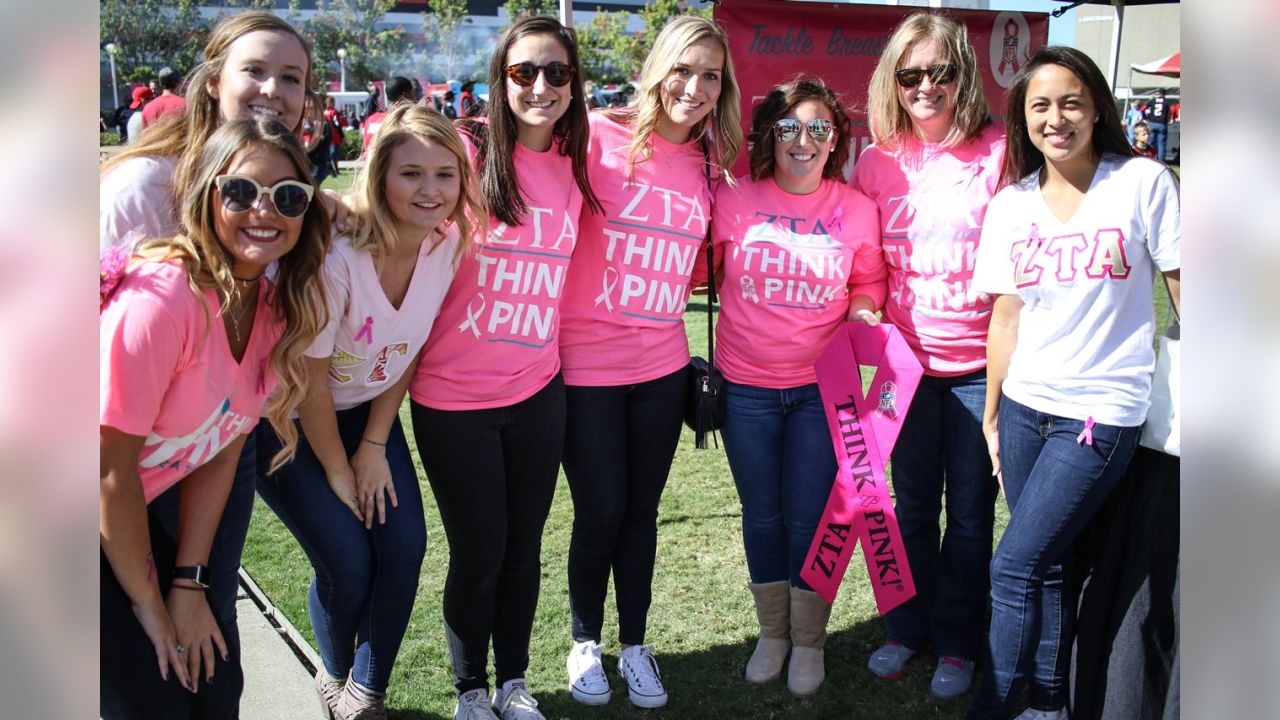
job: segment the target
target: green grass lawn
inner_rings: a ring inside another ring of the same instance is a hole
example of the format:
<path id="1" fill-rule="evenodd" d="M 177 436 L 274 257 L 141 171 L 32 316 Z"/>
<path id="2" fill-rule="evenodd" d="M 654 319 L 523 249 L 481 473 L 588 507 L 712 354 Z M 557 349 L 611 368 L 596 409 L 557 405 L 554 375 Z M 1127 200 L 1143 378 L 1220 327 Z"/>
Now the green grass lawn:
<path id="1" fill-rule="evenodd" d="M 917 658 L 899 682 L 878 681 L 865 668 L 866 659 L 883 637 L 860 551 L 856 551 L 833 611 L 827 648 L 827 681 L 817 696 L 801 701 L 790 696 L 782 682 L 762 687 L 747 685 L 741 672 L 754 645 L 756 628 L 740 534 L 740 506 L 722 449 L 695 450 L 691 433 L 685 429 L 660 510 L 658 556 L 648 638 L 656 647 L 671 700 L 661 714 L 670 718 L 739 717 L 766 718 L 959 718 L 967 708 L 970 696 L 950 703 L 928 697 L 933 658 Z M 573 701 L 567 692 L 564 659 L 570 645 L 566 566 L 573 510 L 568 488 L 562 474 L 543 538 L 543 584 L 531 643 L 530 686 L 548 718 L 633 718 L 645 716 L 625 698 L 625 686 L 614 672 L 617 656 L 616 619 L 610 594 L 604 632 L 605 662 L 615 689 L 614 699 L 604 708 L 588 708 Z M 441 619 L 441 597 L 449 553 L 434 500 L 419 465 L 429 539 L 418 598 L 396 667 L 388 700 L 395 718 L 451 717 L 454 701 L 451 673 Z M 312 570 L 297 543 L 270 510 L 259 499 L 244 555 L 245 568 L 310 641 L 314 640 L 304 601 Z M 686 319 L 694 353 L 705 347 L 705 306 L 693 305 Z M 1001 531 L 1008 517 L 1000 500 L 997 523 Z M 409 423 L 407 404 L 402 410 L 402 422 Z"/>
<path id="2" fill-rule="evenodd" d="M 889 718 L 960 718 L 973 695 L 947 703 L 927 696 L 934 659 L 929 655 L 916 658 L 900 681 L 880 681 L 865 670 L 866 659 L 883 638 L 860 548 L 851 563 L 832 614 L 826 655 L 827 681 L 818 695 L 801 701 L 790 696 L 783 681 L 762 687 L 746 684 L 741 673 L 755 641 L 755 626 L 740 532 L 740 507 L 722 449 L 695 450 L 691 432 L 684 430 L 660 511 L 658 555 L 648 639 L 656 648 L 671 699 L 660 715 L 671 718 Z M 562 473 L 543 537 L 543 583 L 532 639 L 528 682 L 548 718 L 637 718 L 645 715 L 626 700 L 625 686 L 614 672 L 618 650 L 611 592 L 604 637 L 606 663 L 616 694 L 604 708 L 590 708 L 575 703 L 567 692 L 564 658 L 570 645 L 566 563 L 573 513 L 570 495 Z M 413 616 L 394 673 L 389 699 L 393 718 L 450 718 L 455 700 L 441 617 L 441 598 L 449 552 L 434 501 L 419 464 L 419 474 L 428 526 L 428 548 Z M 297 542 L 259 499 L 244 554 L 244 566 L 311 643 L 314 639 L 304 601 L 312 570 Z M 694 303 L 685 318 L 693 353 L 704 354 L 706 339 L 705 305 Z M 1162 281 L 1156 284 L 1158 325 L 1162 331 L 1170 320 Z M 997 501 L 997 538 L 1008 520 L 1003 496 Z M 477 522 L 483 522 L 484 498 L 477 498 Z M 400 414 L 407 428 L 410 422 L 407 403 Z"/>

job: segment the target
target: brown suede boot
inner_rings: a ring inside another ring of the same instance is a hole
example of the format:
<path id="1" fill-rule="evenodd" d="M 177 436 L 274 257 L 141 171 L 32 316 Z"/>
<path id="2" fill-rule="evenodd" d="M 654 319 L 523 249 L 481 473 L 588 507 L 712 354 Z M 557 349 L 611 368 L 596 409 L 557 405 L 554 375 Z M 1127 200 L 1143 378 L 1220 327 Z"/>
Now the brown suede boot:
<path id="1" fill-rule="evenodd" d="M 760 629 L 758 643 L 746 667 L 745 678 L 749 683 L 769 683 L 779 678 L 791 645 L 790 634 L 790 610 L 789 581 L 783 581 L 750 585 Z"/>
<path id="2" fill-rule="evenodd" d="M 788 689 L 795 696 L 807 696 L 816 692 L 825 678 L 824 657 L 824 648 L 827 637 L 826 630 L 832 606 L 814 592 L 792 587 L 790 591 L 790 599 L 792 652 L 788 672 Z"/>

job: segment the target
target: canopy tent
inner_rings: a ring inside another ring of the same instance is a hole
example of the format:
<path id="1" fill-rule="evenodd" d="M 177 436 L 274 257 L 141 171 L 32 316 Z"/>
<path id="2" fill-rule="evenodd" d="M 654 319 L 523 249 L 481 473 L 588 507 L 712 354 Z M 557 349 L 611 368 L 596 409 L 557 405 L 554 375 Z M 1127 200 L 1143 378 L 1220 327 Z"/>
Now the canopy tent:
<path id="1" fill-rule="evenodd" d="M 1131 71 L 1135 71 L 1146 74 L 1176 78 L 1180 78 L 1180 52 L 1177 52 L 1164 58 L 1144 64 L 1131 64 Z"/>
<path id="2" fill-rule="evenodd" d="M 1124 10 L 1126 6 L 1150 5 L 1159 4 L 1180 4 L 1180 0 L 1057 0 L 1065 5 L 1051 12 L 1054 18 L 1060 17 L 1067 11 L 1084 4 L 1109 5 L 1114 7 L 1116 18 L 1113 29 L 1109 67 L 1103 69 L 1113 91 L 1116 87 L 1118 58 L 1124 18 Z"/>

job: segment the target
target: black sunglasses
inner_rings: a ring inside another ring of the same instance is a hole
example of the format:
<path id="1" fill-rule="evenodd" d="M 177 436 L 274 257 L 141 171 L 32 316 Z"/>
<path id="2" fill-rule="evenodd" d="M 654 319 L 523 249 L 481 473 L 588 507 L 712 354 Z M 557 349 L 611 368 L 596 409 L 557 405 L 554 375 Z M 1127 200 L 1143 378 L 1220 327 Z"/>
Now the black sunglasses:
<path id="1" fill-rule="evenodd" d="M 528 87 L 534 84 L 540 71 L 545 73 L 546 81 L 554 87 L 563 87 L 569 83 L 573 75 L 573 68 L 568 64 L 556 61 L 543 65 L 526 62 L 510 65 L 505 68 L 505 74 L 513 82 L 522 87 Z"/>
<path id="2" fill-rule="evenodd" d="M 904 88 L 914 88 L 921 84 L 926 73 L 933 85 L 946 85 L 954 81 L 958 73 L 958 67 L 954 64 L 947 63 L 933 65 L 926 68 L 906 68 L 895 70 L 894 76 L 898 84 Z"/>
<path id="3" fill-rule="evenodd" d="M 232 212 L 239 213 L 247 212 L 255 206 L 263 195 L 269 196 L 277 212 L 287 218 L 297 218 L 302 216 L 308 208 L 314 192 L 314 186 L 294 180 L 284 180 L 266 189 L 251 177 L 239 175 L 222 175 L 215 178 L 215 185 L 219 191 L 223 206 Z"/>
<path id="4" fill-rule="evenodd" d="M 833 135 L 834 129 L 831 121 L 824 119 L 813 119 L 803 123 L 796 119 L 790 118 L 786 118 L 776 121 L 773 125 L 773 130 L 776 141 L 782 143 L 787 143 L 795 140 L 800 136 L 802 124 L 815 143 L 824 143 Z"/>

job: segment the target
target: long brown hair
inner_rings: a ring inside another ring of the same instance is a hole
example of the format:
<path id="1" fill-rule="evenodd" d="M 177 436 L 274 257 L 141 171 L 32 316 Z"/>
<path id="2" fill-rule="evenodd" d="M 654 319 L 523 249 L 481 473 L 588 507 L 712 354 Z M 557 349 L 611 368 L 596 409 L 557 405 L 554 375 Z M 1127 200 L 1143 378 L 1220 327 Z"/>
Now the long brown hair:
<path id="1" fill-rule="evenodd" d="M 472 235 L 477 229 L 487 227 L 488 213 L 465 148 L 451 121 L 437 111 L 404 100 L 393 105 L 384 118 L 364 157 L 364 164 L 358 172 L 353 187 L 355 229 L 351 234 L 352 247 L 382 258 L 392 253 L 397 241 L 395 222 L 386 198 L 386 180 L 393 151 L 403 143 L 415 138 L 440 146 L 455 156 L 460 179 L 460 193 L 456 204 L 449 218 L 458 229 L 458 246 L 454 248 L 455 259 L 464 248 L 471 247 Z"/>
<path id="2" fill-rule="evenodd" d="M 850 121 L 838 93 L 825 84 L 821 78 L 797 77 L 771 91 L 755 109 L 752 118 L 752 128 L 748 138 L 751 149 L 749 159 L 751 178 L 757 181 L 773 175 L 775 164 L 775 140 L 772 126 L 803 101 L 819 102 L 831 112 L 833 119 L 832 125 L 836 133 L 835 141 L 822 172 L 823 179 L 843 179 L 843 168 L 848 159 L 850 142 Z"/>
<path id="3" fill-rule="evenodd" d="M 649 158 L 651 137 L 655 132 L 664 111 L 661 100 L 661 86 L 688 47 L 703 40 L 712 40 L 720 46 L 724 57 L 720 96 L 711 113 L 690 130 L 690 138 L 706 138 L 706 129 L 711 131 L 710 146 L 714 148 L 713 162 L 718 173 L 732 184 L 733 178 L 730 169 L 743 145 L 743 134 L 740 121 L 740 96 L 726 32 L 714 22 L 698 16 L 684 15 L 671 20 L 660 32 L 642 67 L 638 84 L 638 99 L 635 107 L 619 111 L 606 111 L 609 117 L 634 129 L 634 136 L 628 154 L 629 167 Z"/>
<path id="4" fill-rule="evenodd" d="M 517 138 L 517 122 L 507 99 L 507 78 L 505 72 L 508 52 L 516 41 L 531 35 L 545 35 L 555 38 L 566 51 L 572 71 L 570 84 L 571 94 L 569 106 L 553 127 L 553 147 L 560 155 L 570 157 L 574 177 L 586 203 L 594 212 L 602 213 L 603 209 L 589 184 L 586 166 L 588 131 L 587 111 L 581 79 L 583 72 L 575 33 L 552 17 L 534 16 L 520 19 L 501 36 L 492 55 L 489 70 L 489 99 L 485 112 L 486 123 L 464 119 L 458 123 L 476 145 L 481 187 L 490 212 L 508 226 L 520 225 L 528 209 L 514 166 L 514 155 Z"/>
<path id="5" fill-rule="evenodd" d="M 172 187 L 174 206 L 181 205 L 183 192 L 188 189 L 197 172 L 202 148 L 221 123 L 219 103 L 209 92 L 209 86 L 216 83 L 221 75 L 230 46 L 241 37 L 256 31 L 275 31 L 288 34 L 299 42 L 307 57 L 304 82 L 305 98 L 302 116 L 291 131 L 301 138 L 303 126 L 309 119 L 318 128 L 322 116 L 321 101 L 313 86 L 310 44 L 294 27 L 273 13 L 262 11 L 249 11 L 226 17 L 213 29 L 203 52 L 204 62 L 191 73 L 188 83 L 185 111 L 179 115 L 167 116 L 149 126 L 134 143 L 104 163 L 100 170 L 100 177 L 104 177 L 120 164 L 134 157 L 177 157 L 178 163 Z"/>
<path id="6" fill-rule="evenodd" d="M 1030 79 L 1043 66 L 1053 64 L 1069 70 L 1083 82 L 1098 114 L 1091 136 L 1091 152 L 1099 159 L 1109 154 L 1128 158 L 1134 156 L 1120 114 L 1114 102 L 1106 79 L 1093 61 L 1081 51 L 1066 46 L 1045 46 L 1036 51 L 1016 75 L 1007 93 L 1006 110 L 1006 148 L 998 186 L 1003 187 L 1017 182 L 1043 167 L 1045 163 L 1044 155 L 1031 141 L 1028 131 L 1025 102 Z"/>
<path id="7" fill-rule="evenodd" d="M 199 295 L 206 289 L 214 288 L 222 299 L 221 315 L 229 311 L 231 299 L 237 292 L 232 273 L 233 257 L 216 235 L 215 220 L 218 209 L 214 190 L 215 178 L 225 170 L 237 153 L 256 146 L 278 150 L 288 157 L 294 167 L 296 180 L 310 184 L 310 164 L 298 138 L 291 130 L 273 119 L 238 119 L 222 124 L 199 150 L 193 179 L 184 189 L 180 207 L 181 231 L 173 238 L 149 240 L 140 244 L 136 252 L 144 258 L 180 261 L 186 269 L 193 291 Z M 297 244 L 278 263 L 268 299 L 273 318 L 257 318 L 256 322 L 281 322 L 285 330 L 271 353 L 270 364 L 280 386 L 268 403 L 265 414 L 285 445 L 271 462 L 271 472 L 293 459 L 298 438 L 296 427 L 290 416 L 306 395 L 307 381 L 304 353 L 327 322 L 327 306 L 322 278 L 322 267 L 329 244 L 330 229 L 328 216 L 319 199 L 313 199 L 304 215 Z"/>
<path id="8" fill-rule="evenodd" d="M 918 137 L 913 121 L 899 101 L 898 88 L 894 74 L 910 51 L 919 43 L 932 39 L 938 44 L 949 62 L 958 67 L 954 93 L 955 103 L 951 126 L 941 146 L 954 147 L 975 140 L 992 121 L 974 49 L 971 44 L 964 24 L 944 14 L 933 12 L 919 12 L 909 16 L 899 24 L 892 34 L 873 72 L 868 89 L 868 118 L 873 138 L 877 146 L 890 151 L 902 148 L 907 140 Z"/>

